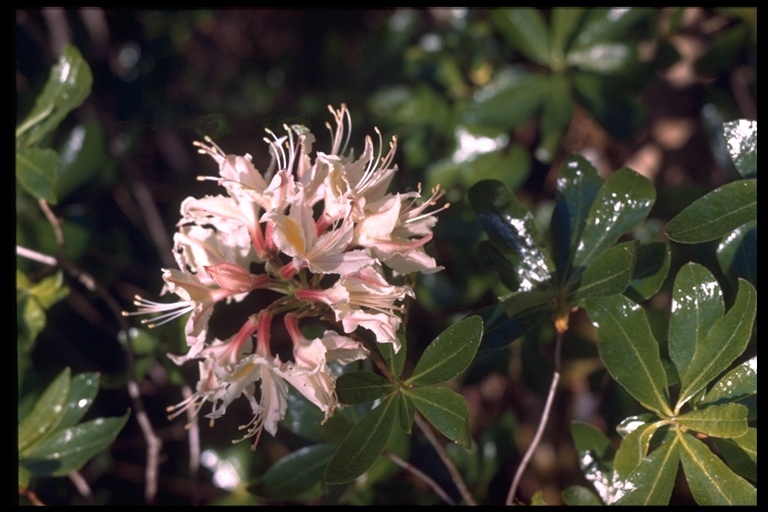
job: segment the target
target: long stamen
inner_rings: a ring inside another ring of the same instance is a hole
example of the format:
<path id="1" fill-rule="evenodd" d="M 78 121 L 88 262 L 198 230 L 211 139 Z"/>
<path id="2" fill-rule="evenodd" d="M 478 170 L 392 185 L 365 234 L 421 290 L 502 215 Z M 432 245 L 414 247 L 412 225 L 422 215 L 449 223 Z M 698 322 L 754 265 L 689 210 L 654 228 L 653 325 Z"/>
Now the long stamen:
<path id="1" fill-rule="evenodd" d="M 193 311 L 195 306 L 191 301 L 183 301 L 172 303 L 160 303 L 148 300 L 136 295 L 134 298 L 134 304 L 139 309 L 136 311 L 123 311 L 121 315 L 126 316 L 149 315 L 149 314 L 162 313 L 158 316 L 151 319 L 142 319 L 141 323 L 147 325 L 147 327 L 152 328 L 162 325 L 182 316 L 187 313 Z"/>

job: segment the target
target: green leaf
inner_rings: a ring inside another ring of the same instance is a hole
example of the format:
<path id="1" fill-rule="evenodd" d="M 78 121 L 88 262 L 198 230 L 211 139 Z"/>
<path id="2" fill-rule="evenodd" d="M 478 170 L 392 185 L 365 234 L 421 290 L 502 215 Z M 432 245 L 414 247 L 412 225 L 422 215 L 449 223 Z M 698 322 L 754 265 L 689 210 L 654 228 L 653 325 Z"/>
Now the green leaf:
<path id="1" fill-rule="evenodd" d="M 614 505 L 668 505 L 674 486 L 680 459 L 677 437 L 672 437 L 664 442 L 649 456 L 641 461 L 636 470 L 627 478 L 621 481 L 623 495 Z"/>
<path id="2" fill-rule="evenodd" d="M 601 253 L 583 273 L 578 287 L 568 299 L 569 303 L 575 303 L 585 298 L 605 296 L 622 293 L 630 283 L 635 265 L 638 242 L 634 241 L 618 244 L 607 249 Z"/>
<path id="3" fill-rule="evenodd" d="M 658 343 L 653 336 L 644 311 L 640 306 L 623 296 L 589 298 L 585 302 L 586 310 L 598 330 L 598 345 L 600 356 L 612 377 L 645 407 L 667 417 L 672 415 L 669 405 L 667 382 L 660 356 Z"/>
<path id="4" fill-rule="evenodd" d="M 93 456 L 110 446 L 126 423 L 129 417 L 129 412 L 121 417 L 115 418 L 100 418 L 58 431 L 26 453 L 20 459 L 20 463 L 34 474 L 56 476 L 64 476 L 73 471 L 81 469 Z"/>
<path id="5" fill-rule="evenodd" d="M 744 479 L 736 474 L 703 443 L 691 435 L 679 433 L 680 445 L 680 456 L 687 482 L 694 498 L 699 505 L 756 505 L 756 489 Z"/>
<path id="6" fill-rule="evenodd" d="M 613 484 L 613 467 L 615 452 L 608 437 L 595 427 L 589 424 L 572 420 L 570 428 L 578 458 L 579 466 L 586 479 L 592 483 L 603 502 L 609 503 L 614 500 L 615 490 Z"/>
<path id="7" fill-rule="evenodd" d="M 396 393 L 389 396 L 377 407 L 364 416 L 349 432 L 325 469 L 324 477 L 326 484 L 341 484 L 353 481 L 367 471 L 373 464 L 381 453 L 389 437 L 396 419 L 399 407 L 400 395 Z"/>
<path id="8" fill-rule="evenodd" d="M 574 260 L 574 268 L 587 268 L 599 254 L 617 241 L 620 236 L 633 228 L 646 217 L 655 201 L 655 189 L 648 179 L 628 168 L 622 168 L 611 175 L 600 190 L 593 203 Z"/>
<path id="9" fill-rule="evenodd" d="M 724 304 L 720 287 L 716 279 L 707 268 L 699 264 L 691 262 L 682 267 L 674 279 L 672 300 L 673 307 L 668 329 L 669 351 L 670 357 L 675 364 L 679 376 L 684 376 L 698 347 L 716 323 L 724 315 Z"/>
<path id="10" fill-rule="evenodd" d="M 684 374 L 680 376 L 681 386 L 678 404 L 683 404 L 727 368 L 746 348 L 752 334 L 752 329 L 756 314 L 756 290 L 747 281 L 741 280 L 736 299 L 732 307 L 712 328 L 698 346 L 689 366 Z"/>
<path id="11" fill-rule="evenodd" d="M 472 444 L 468 420 L 468 411 L 465 399 L 459 394 L 444 387 L 418 387 L 403 392 L 413 403 L 417 410 L 439 431 L 449 439 L 468 449 Z"/>
<path id="12" fill-rule="evenodd" d="M 16 129 L 17 146 L 31 146 L 41 141 L 43 137 L 54 130 L 69 112 L 81 105 L 91 92 L 93 77 L 89 67 L 77 49 L 70 45 L 66 45 L 57 63 L 51 70 L 49 77 L 32 110 Z"/>
<path id="13" fill-rule="evenodd" d="M 483 230 L 488 234 L 489 239 L 508 261 L 509 274 L 514 275 L 520 291 L 529 291 L 549 281 L 551 265 L 548 255 L 539 245 L 540 237 L 532 214 L 520 205 L 512 193 L 503 183 L 493 180 L 484 180 L 473 185 L 468 192 L 469 201 Z"/>
<path id="14" fill-rule="evenodd" d="M 569 51 L 567 55 L 567 63 L 572 66 L 584 71 L 597 73 L 603 75 L 609 75 L 616 74 L 629 68 L 637 62 L 637 52 L 636 45 L 629 45 L 617 42 L 594 45 L 584 49 Z"/>
<path id="15" fill-rule="evenodd" d="M 528 58 L 540 64 L 546 65 L 550 63 L 549 31 L 544 18 L 540 10 L 533 8 L 515 8 L 513 9 L 490 9 L 490 16 L 492 20 L 511 44 Z"/>
<path id="16" fill-rule="evenodd" d="M 757 221 L 753 221 L 736 228 L 728 235 L 721 240 L 716 251 L 719 266 L 733 284 L 737 283 L 739 278 L 745 279 L 756 286 L 757 280 L 757 236 L 756 231 Z"/>
<path id="17" fill-rule="evenodd" d="M 23 188 L 35 198 L 44 200 L 51 204 L 56 204 L 57 200 L 55 192 L 59 162 L 59 156 L 51 149 L 21 147 L 16 149 L 16 177 Z"/>
<path id="18" fill-rule="evenodd" d="M 738 474 L 757 483 L 757 428 L 749 428 L 746 434 L 740 437 L 731 439 L 714 439 L 720 454 L 731 469 Z"/>
<path id="19" fill-rule="evenodd" d="M 344 404 L 359 404 L 370 403 L 393 391 L 396 387 L 384 377 L 369 371 L 349 371 L 337 378 L 336 385 L 336 391 L 340 402 Z"/>
<path id="20" fill-rule="evenodd" d="M 550 241 L 557 274 L 557 282 L 562 284 L 566 282 L 570 274 L 573 262 L 591 207 L 603 184 L 594 166 L 582 156 L 577 154 L 569 155 L 562 165 L 557 182 L 557 188 L 555 204 L 550 223 Z"/>
<path id="21" fill-rule="evenodd" d="M 25 455 L 34 444 L 51 435 L 64 417 L 67 411 L 66 404 L 71 385 L 70 368 L 65 368 L 51 383 L 36 402 L 31 412 L 21 422 L 18 427 L 18 448 L 21 455 Z"/>
<path id="22" fill-rule="evenodd" d="M 695 409 L 676 417 L 676 422 L 687 429 L 720 438 L 735 438 L 747 434 L 747 408 L 739 404 L 729 403 L 727 404 L 713 405 L 700 409 Z"/>
<path id="23" fill-rule="evenodd" d="M 482 337 L 483 327 L 482 319 L 476 315 L 467 318 L 449 327 L 436 337 L 434 341 L 427 347 L 418 362 L 411 376 L 407 379 L 406 384 L 412 384 L 425 385 L 441 383 L 460 375 L 469 365 L 473 360 Z"/>
<path id="24" fill-rule="evenodd" d="M 738 227 L 756 219 L 757 205 L 757 187 L 756 178 L 739 180 L 724 185 L 708 193 L 691 204 L 666 224 L 665 231 L 668 237 L 676 242 L 689 244 L 706 242 L 725 236 Z"/>
<path id="25" fill-rule="evenodd" d="M 107 161 L 106 144 L 103 131 L 96 122 L 91 121 L 75 126 L 70 132 L 67 138 L 59 149 L 60 160 L 59 165 L 59 170 L 56 187 L 56 194 L 59 199 L 64 199 L 77 188 L 93 180 Z"/>
<path id="26" fill-rule="evenodd" d="M 550 77 L 548 91 L 542 109 L 540 134 L 541 140 L 535 152 L 536 157 L 540 162 L 550 163 L 556 155 L 563 133 L 570 123 L 573 114 L 574 104 L 568 79 L 562 73 L 553 73 Z"/>
<path id="27" fill-rule="evenodd" d="M 412 431 L 412 426 L 414 421 L 415 409 L 415 405 L 406 393 L 401 393 L 400 408 L 398 416 L 400 427 L 402 430 L 410 435 Z"/>
<path id="28" fill-rule="evenodd" d="M 699 405 L 722 403 L 726 401 L 736 402 L 750 396 L 757 394 L 757 355 L 741 364 L 724 375 L 707 393 Z"/>
<path id="29" fill-rule="evenodd" d="M 666 280 L 671 264 L 671 253 L 668 244 L 661 242 L 639 245 L 631 283 L 624 293 L 632 300 L 639 303 L 649 299 L 659 291 Z"/>
<path id="30" fill-rule="evenodd" d="M 569 506 L 599 506 L 603 505 L 603 501 L 592 491 L 585 487 L 577 485 L 572 485 L 567 487 L 562 491 L 561 495 L 564 505 Z"/>
<path id="31" fill-rule="evenodd" d="M 324 471 L 336 450 L 336 445 L 322 443 L 304 447 L 290 453 L 273 464 L 256 482 L 254 492 L 257 494 L 271 497 L 289 499 L 309 490 L 322 481 Z"/>
<path id="32" fill-rule="evenodd" d="M 550 40 L 551 44 L 553 65 L 557 65 L 558 60 L 562 60 L 572 40 L 585 13 L 585 9 L 578 7 L 559 8 L 555 7 L 550 12 L 551 16 L 550 25 Z"/>
<path id="33" fill-rule="evenodd" d="M 69 393 L 65 405 L 64 415 L 57 427 L 59 429 L 73 426 L 78 423 L 90 408 L 99 390 L 100 377 L 99 373 L 93 372 L 89 372 L 76 375 L 72 378 Z"/>
<path id="34" fill-rule="evenodd" d="M 614 468 L 619 478 L 625 478 L 630 476 L 638 467 L 642 461 L 647 456 L 651 440 L 661 425 L 659 421 L 651 423 L 645 423 L 634 428 L 622 441 L 616 452 L 614 460 Z"/>
<path id="35" fill-rule="evenodd" d="M 400 350 L 395 353 L 394 344 L 391 343 L 377 344 L 377 348 L 386 362 L 388 367 L 395 378 L 398 378 L 402 373 L 406 359 L 407 351 L 407 345 L 405 342 L 405 336 L 401 329 L 398 333 L 398 335 Z"/>
<path id="36" fill-rule="evenodd" d="M 756 178 L 757 168 L 757 121 L 752 121 L 744 119 L 723 123 L 724 138 L 726 139 L 727 150 L 736 169 L 743 178 Z"/>
<path id="37" fill-rule="evenodd" d="M 461 115 L 460 123 L 472 130 L 481 133 L 494 135 L 506 132 L 529 120 L 541 106 L 546 95 L 547 87 L 547 77 L 531 73 L 524 68 L 502 69 L 486 86 L 477 91 Z"/>
<path id="38" fill-rule="evenodd" d="M 509 317 L 515 319 L 524 319 L 529 318 L 541 320 L 552 316 L 552 302 L 556 294 L 554 290 L 548 289 L 549 290 L 539 291 L 513 292 L 500 298 L 500 303 Z"/>
<path id="39" fill-rule="evenodd" d="M 626 40 L 631 28 L 654 14 L 654 9 L 636 8 L 592 8 L 585 12 L 584 19 L 570 49 L 574 51 L 580 51 L 606 42 Z"/>
<path id="40" fill-rule="evenodd" d="M 572 82 L 575 95 L 596 121 L 601 125 L 615 138 L 619 140 L 628 141 L 646 121 L 647 115 L 647 107 L 639 102 L 632 87 L 637 88 L 643 81 L 635 80 L 621 87 L 613 77 L 608 77 L 585 71 L 572 72 Z"/>

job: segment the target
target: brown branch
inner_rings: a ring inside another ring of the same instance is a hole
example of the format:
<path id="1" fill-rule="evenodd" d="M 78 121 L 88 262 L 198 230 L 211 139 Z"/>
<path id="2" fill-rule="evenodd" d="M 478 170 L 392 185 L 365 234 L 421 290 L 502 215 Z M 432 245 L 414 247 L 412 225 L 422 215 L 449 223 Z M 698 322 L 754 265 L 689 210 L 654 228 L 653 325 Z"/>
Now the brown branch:
<path id="1" fill-rule="evenodd" d="M 443 490 L 437 482 L 420 470 L 408 462 L 400 458 L 390 450 L 384 449 L 384 455 L 396 464 L 426 484 L 446 503 L 450 505 L 456 505 L 455 501 Z"/>

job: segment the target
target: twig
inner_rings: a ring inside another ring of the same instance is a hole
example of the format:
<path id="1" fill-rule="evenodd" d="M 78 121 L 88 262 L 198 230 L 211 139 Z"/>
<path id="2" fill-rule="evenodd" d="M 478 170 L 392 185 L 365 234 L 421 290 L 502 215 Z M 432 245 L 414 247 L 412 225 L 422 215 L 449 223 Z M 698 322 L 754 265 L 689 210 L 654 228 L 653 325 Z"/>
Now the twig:
<path id="1" fill-rule="evenodd" d="M 442 444 L 434 434 L 429 423 L 421 417 L 418 411 L 414 416 L 414 420 L 417 425 L 422 431 L 430 443 L 436 451 L 441 460 L 450 474 L 454 483 L 465 501 L 469 505 L 477 505 L 458 470 Z"/>
<path id="2" fill-rule="evenodd" d="M 420 470 L 408 462 L 400 458 L 395 454 L 389 450 L 385 449 L 383 454 L 399 466 L 427 484 L 444 502 L 450 505 L 456 505 L 455 501 L 443 490 L 437 482 Z"/>
<path id="3" fill-rule="evenodd" d="M 529 446 L 515 474 L 507 496 L 506 505 L 513 505 L 515 495 L 523 474 L 533 455 L 539 444 L 547 424 L 560 378 L 560 371 L 561 349 L 564 331 L 558 329 L 555 352 L 555 369 L 545 405 L 543 410 L 541 419 L 533 440 Z"/>
<path id="4" fill-rule="evenodd" d="M 200 441 L 199 424 L 195 417 L 194 408 L 187 408 L 189 455 L 189 470 L 191 483 L 190 496 L 191 505 L 198 505 L 199 501 L 199 495 L 197 482 L 200 464 Z M 182 393 L 185 400 L 191 397 L 192 393 L 191 388 L 187 385 L 182 386 Z"/>
<path id="5" fill-rule="evenodd" d="M 71 471 L 68 475 L 68 477 L 75 486 L 80 494 L 87 499 L 88 503 L 92 505 L 95 505 L 94 498 L 92 492 L 88 483 L 79 471 Z"/>

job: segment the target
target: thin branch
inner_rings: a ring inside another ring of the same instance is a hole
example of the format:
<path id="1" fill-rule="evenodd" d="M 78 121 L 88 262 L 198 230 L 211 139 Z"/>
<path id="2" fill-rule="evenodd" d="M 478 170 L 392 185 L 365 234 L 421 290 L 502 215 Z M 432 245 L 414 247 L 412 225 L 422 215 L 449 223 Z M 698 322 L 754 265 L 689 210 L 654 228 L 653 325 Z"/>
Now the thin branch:
<path id="1" fill-rule="evenodd" d="M 68 477 L 73 484 L 81 495 L 86 498 L 89 504 L 94 505 L 95 503 L 94 499 L 93 494 L 88 483 L 79 471 L 71 471 L 68 475 Z"/>
<path id="2" fill-rule="evenodd" d="M 564 330 L 558 329 L 555 352 L 555 369 L 540 422 L 534 437 L 525 454 L 515 474 L 507 496 L 506 505 L 513 505 L 516 492 L 522 477 L 543 435 L 547 424 L 556 393 L 560 378 L 561 352 Z"/>
<path id="3" fill-rule="evenodd" d="M 437 482 L 417 468 L 406 461 L 400 458 L 395 454 L 389 450 L 384 449 L 384 455 L 406 471 L 412 474 L 417 478 L 425 483 L 446 503 L 450 505 L 456 505 L 455 501 L 443 490 Z"/>
<path id="4" fill-rule="evenodd" d="M 422 431 L 430 443 L 436 451 L 441 460 L 450 474 L 454 483 L 465 501 L 469 505 L 477 505 L 462 477 L 443 445 L 434 434 L 430 424 L 417 412 L 414 416 L 415 423 Z"/>
<path id="5" fill-rule="evenodd" d="M 53 267 L 57 266 L 57 262 L 56 258 L 38 252 L 33 250 L 23 247 L 16 245 L 16 254 L 20 256 L 39 263 Z"/>
<path id="6" fill-rule="evenodd" d="M 195 415 L 194 408 L 187 408 L 189 455 L 189 470 L 191 483 L 190 496 L 191 505 L 199 505 L 198 479 L 200 463 L 200 438 L 199 425 Z M 192 394 L 191 387 L 185 384 L 182 388 L 182 393 L 185 400 L 190 398 Z"/>

